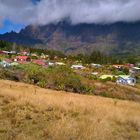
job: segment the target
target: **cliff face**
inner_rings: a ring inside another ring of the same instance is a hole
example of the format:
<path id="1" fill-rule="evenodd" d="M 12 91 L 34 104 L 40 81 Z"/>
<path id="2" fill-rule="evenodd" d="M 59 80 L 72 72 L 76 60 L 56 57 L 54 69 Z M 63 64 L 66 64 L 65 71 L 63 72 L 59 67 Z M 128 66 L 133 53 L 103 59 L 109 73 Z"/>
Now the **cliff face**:
<path id="1" fill-rule="evenodd" d="M 32 45 L 43 44 L 39 46 L 48 49 L 52 49 L 62 51 L 66 53 L 89 53 L 93 50 L 99 50 L 105 53 L 111 54 L 114 53 L 131 53 L 129 54 L 134 53 L 140 54 L 140 24 L 139 22 L 135 23 L 118 23 L 107 25 L 84 24 L 72 25 L 67 22 L 61 22 L 57 24 L 51 24 L 43 26 L 31 26 L 33 25 L 28 26 L 24 29 L 21 30 L 20 33 L 14 33 L 14 32 L 3 34 L 5 35 L 0 35 L 0 39 L 5 40 L 11 42 L 15 42 L 21 44 L 28 45 Z"/>

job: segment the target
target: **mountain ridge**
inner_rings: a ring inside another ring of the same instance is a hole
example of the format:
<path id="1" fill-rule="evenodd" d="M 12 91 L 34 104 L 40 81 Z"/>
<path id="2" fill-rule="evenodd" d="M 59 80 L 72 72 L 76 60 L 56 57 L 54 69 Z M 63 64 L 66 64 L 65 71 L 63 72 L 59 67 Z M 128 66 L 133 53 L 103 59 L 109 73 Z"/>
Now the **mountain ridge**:
<path id="1" fill-rule="evenodd" d="M 42 47 L 46 49 L 58 50 L 63 52 L 66 53 L 88 53 L 93 51 L 94 50 L 98 50 L 107 54 L 126 53 L 130 53 L 129 54 L 133 53 L 140 54 L 140 22 L 132 23 L 128 23 L 120 22 L 112 24 L 101 24 L 103 25 L 95 24 L 82 24 L 72 25 L 68 22 L 64 21 L 56 24 L 52 24 L 41 26 L 36 26 L 30 25 L 21 30 L 18 34 L 13 32 L 4 34 L 5 35 L 0 35 L 0 39 L 3 40 L 10 42 L 14 42 L 19 44 Z"/>

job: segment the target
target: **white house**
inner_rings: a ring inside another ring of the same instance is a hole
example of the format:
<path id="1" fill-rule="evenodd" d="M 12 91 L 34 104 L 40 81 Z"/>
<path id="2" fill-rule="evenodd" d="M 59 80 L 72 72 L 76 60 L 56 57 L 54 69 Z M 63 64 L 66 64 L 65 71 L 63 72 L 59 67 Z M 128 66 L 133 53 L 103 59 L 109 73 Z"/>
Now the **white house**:
<path id="1" fill-rule="evenodd" d="M 118 77 L 116 83 L 119 84 L 127 85 L 134 86 L 136 85 L 136 79 L 128 75 L 121 75 L 119 76 Z"/>
<path id="2" fill-rule="evenodd" d="M 85 69 L 85 67 L 81 65 L 72 65 L 71 68 L 74 69 L 78 70 L 79 69 Z"/>
<path id="3" fill-rule="evenodd" d="M 133 67 L 130 71 L 131 74 L 140 74 L 140 68 L 138 67 Z"/>
<path id="4" fill-rule="evenodd" d="M 10 67 L 11 65 L 11 64 L 3 60 L 3 61 L 0 62 L 0 66 L 2 66 L 4 68 Z"/>
<path id="5" fill-rule="evenodd" d="M 55 65 L 63 66 L 67 65 L 65 63 L 61 62 L 55 62 Z"/>
<path id="6" fill-rule="evenodd" d="M 99 64 L 91 63 L 91 67 L 95 67 L 98 68 L 102 66 L 103 65 Z"/>
<path id="7" fill-rule="evenodd" d="M 96 72 L 92 72 L 91 74 L 94 75 L 98 75 L 100 73 Z"/>
<path id="8" fill-rule="evenodd" d="M 49 61 L 48 66 L 55 66 L 55 63 L 51 62 L 50 63 Z"/>

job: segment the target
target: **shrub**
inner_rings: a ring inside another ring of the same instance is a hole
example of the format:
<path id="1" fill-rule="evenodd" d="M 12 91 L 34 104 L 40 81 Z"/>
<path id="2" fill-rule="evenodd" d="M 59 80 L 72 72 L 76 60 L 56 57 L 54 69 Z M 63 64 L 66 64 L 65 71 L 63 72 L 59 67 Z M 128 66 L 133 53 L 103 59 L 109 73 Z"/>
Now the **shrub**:
<path id="1" fill-rule="evenodd" d="M 14 70 L 4 70 L 0 71 L 0 78 L 5 79 L 7 79 L 17 81 L 22 81 L 28 83 L 37 85 L 43 88 L 49 88 L 57 90 L 62 90 L 70 92 L 83 93 L 93 93 L 94 89 L 87 83 L 85 84 L 80 76 L 73 72 L 69 67 L 65 66 L 61 66 L 50 68 L 43 68 L 40 66 L 32 64 L 24 64 L 26 65 L 21 65 L 14 68 Z"/>
<path id="2" fill-rule="evenodd" d="M 105 82 L 113 80 L 111 79 L 113 78 L 109 77 L 105 79 L 100 79 L 101 82 Z"/>
<path id="3" fill-rule="evenodd" d="M 53 68 L 47 72 L 49 73 L 46 74 L 47 78 L 47 83 L 50 88 L 50 86 L 58 90 L 62 90 L 74 92 L 82 92 L 83 86 L 85 85 L 82 85 L 81 81 L 80 76 L 77 75 L 73 72 L 72 71 L 70 68 L 63 66 L 59 67 L 57 67 Z"/>
<path id="4" fill-rule="evenodd" d="M 117 79 L 114 75 L 113 78 L 111 80 L 112 82 L 116 82 Z"/>

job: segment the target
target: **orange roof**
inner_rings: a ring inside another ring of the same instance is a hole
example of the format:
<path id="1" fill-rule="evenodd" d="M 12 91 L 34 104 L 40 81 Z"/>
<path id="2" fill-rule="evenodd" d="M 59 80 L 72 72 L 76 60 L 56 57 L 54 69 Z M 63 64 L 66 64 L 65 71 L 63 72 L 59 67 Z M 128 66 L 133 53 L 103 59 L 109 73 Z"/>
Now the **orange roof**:
<path id="1" fill-rule="evenodd" d="M 119 66 L 117 67 L 123 66 L 125 65 L 116 64 L 112 66 Z"/>
<path id="2" fill-rule="evenodd" d="M 30 57 L 27 56 L 18 56 L 15 58 L 25 60 Z"/>

